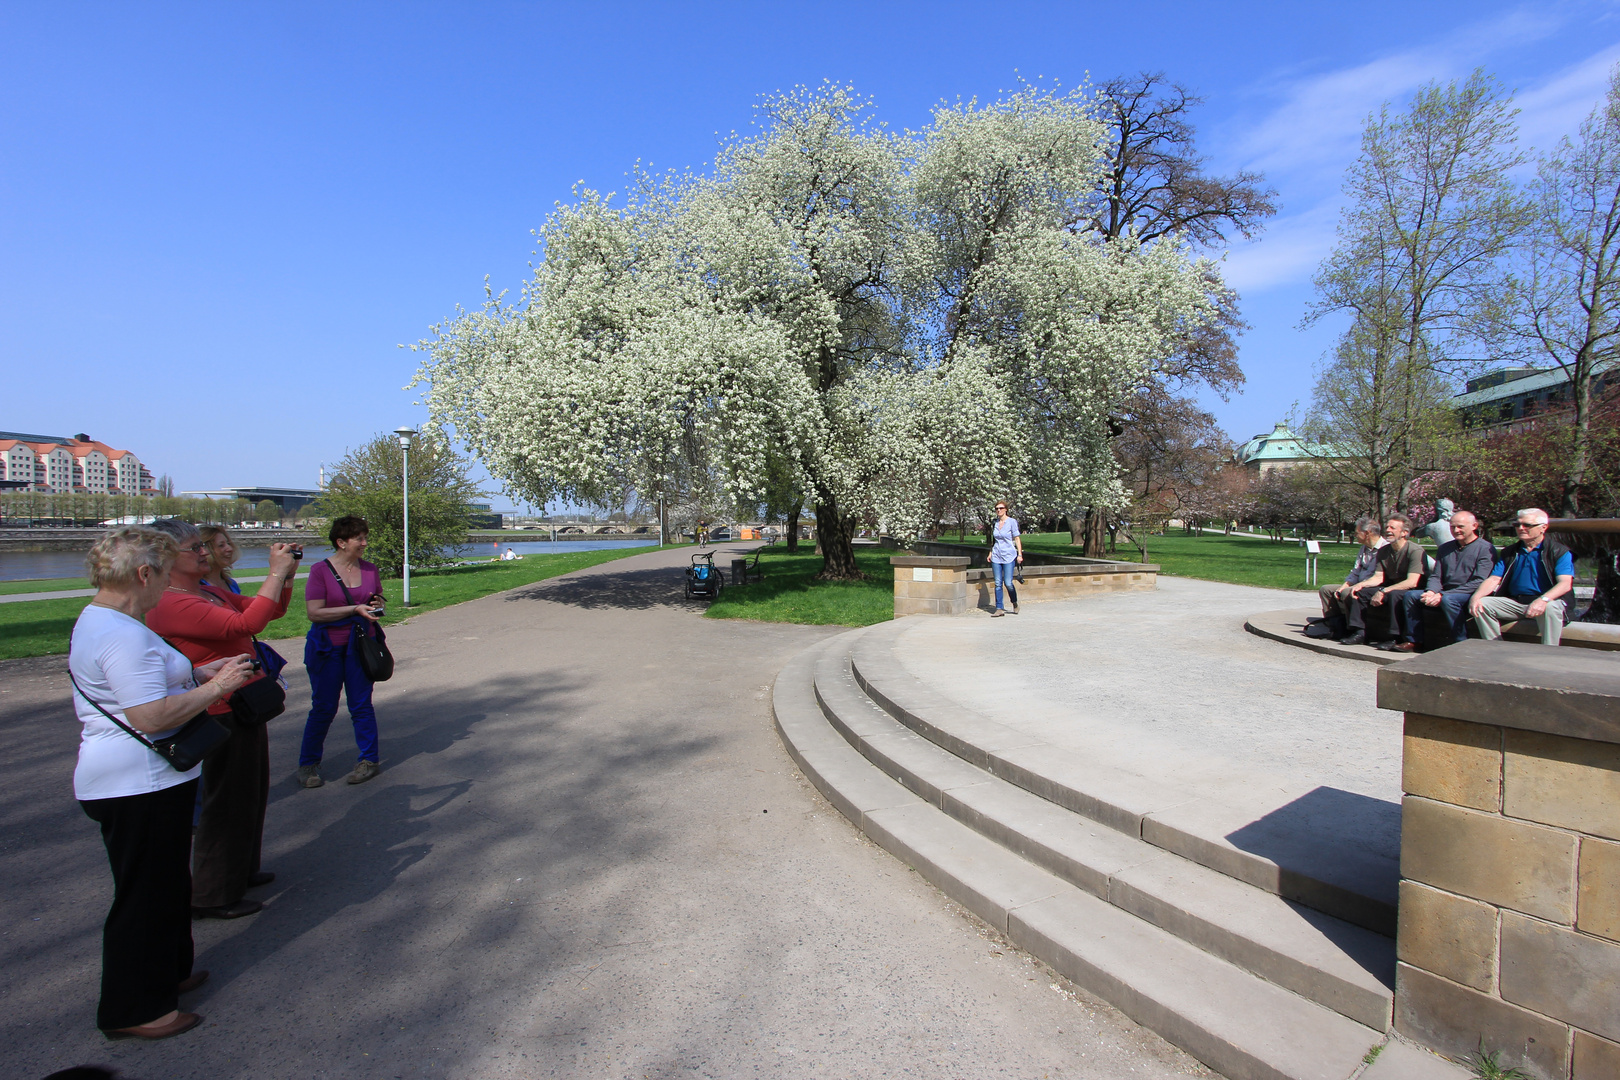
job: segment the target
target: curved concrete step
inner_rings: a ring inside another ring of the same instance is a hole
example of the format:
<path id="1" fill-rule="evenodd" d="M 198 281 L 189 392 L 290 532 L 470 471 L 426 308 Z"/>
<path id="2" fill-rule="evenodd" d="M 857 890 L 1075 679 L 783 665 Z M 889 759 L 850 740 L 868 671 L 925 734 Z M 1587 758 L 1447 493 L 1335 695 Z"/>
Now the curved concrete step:
<path id="1" fill-rule="evenodd" d="M 1153 780 L 1112 769 L 1099 769 L 1076 753 L 1019 732 L 950 701 L 907 671 L 893 652 L 893 639 L 908 627 L 899 622 L 872 627 L 850 647 L 854 677 L 864 694 L 906 727 L 968 763 L 1059 806 L 1250 885 L 1392 938 L 1395 934 L 1398 857 L 1367 848 L 1359 838 L 1370 824 L 1356 815 L 1376 812 L 1390 815 L 1394 822 L 1378 821 L 1380 828 L 1398 830 L 1399 807 L 1328 791 L 1321 805 L 1280 813 L 1276 803 L 1225 801 L 1194 795 Z"/>
<path id="2" fill-rule="evenodd" d="M 860 754 L 825 718 L 815 698 L 814 664 L 820 656 L 839 647 L 840 637 L 797 656 L 778 675 L 772 695 L 776 724 L 785 747 L 807 777 L 872 840 L 919 871 L 944 892 L 1008 935 L 1016 944 L 1233 1080 L 1345 1080 L 1357 1071 L 1367 1050 L 1383 1041 L 1383 1034 L 1218 958 L 1032 864 L 901 787 Z"/>
<path id="3" fill-rule="evenodd" d="M 813 664 L 813 689 L 824 716 L 861 754 L 898 783 L 976 831 L 1070 883 L 1244 969 L 1379 1031 L 1387 1030 L 1391 1019 L 1395 960 L 1393 940 L 1301 906 L 1081 817 L 972 765 L 913 732 L 876 705 L 856 683 L 846 650 L 834 648 L 819 652 Z"/>

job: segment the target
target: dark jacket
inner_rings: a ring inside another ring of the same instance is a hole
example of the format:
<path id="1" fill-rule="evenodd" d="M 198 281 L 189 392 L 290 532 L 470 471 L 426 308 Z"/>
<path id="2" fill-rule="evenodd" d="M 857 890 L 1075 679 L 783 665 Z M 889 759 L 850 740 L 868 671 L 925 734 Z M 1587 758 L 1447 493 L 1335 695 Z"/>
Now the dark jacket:
<path id="1" fill-rule="evenodd" d="M 1539 556 L 1548 581 L 1554 585 L 1557 583 L 1556 564 L 1570 550 L 1548 536 L 1544 536 L 1536 552 Z M 1515 561 L 1526 552 L 1522 541 L 1517 541 L 1502 552 L 1501 557 L 1504 564 L 1504 569 L 1498 589 L 1512 579 Z M 1574 593 L 1564 596 L 1563 622 L 1567 624 L 1570 620 L 1575 602 Z"/>

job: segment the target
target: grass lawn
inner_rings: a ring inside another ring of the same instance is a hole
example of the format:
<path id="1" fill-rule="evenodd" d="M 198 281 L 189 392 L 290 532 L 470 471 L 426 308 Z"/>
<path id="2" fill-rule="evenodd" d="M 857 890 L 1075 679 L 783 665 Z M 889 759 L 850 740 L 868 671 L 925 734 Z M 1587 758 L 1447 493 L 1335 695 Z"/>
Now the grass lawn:
<path id="1" fill-rule="evenodd" d="M 1280 589 L 1314 590 L 1305 577 L 1305 552 L 1296 540 L 1278 544 L 1265 539 L 1215 534 L 1189 535 L 1178 531 L 1166 536 L 1152 536 L 1147 539 L 1148 561 L 1160 565 L 1162 574 Z M 1318 579 L 1321 584 L 1342 582 L 1354 561 L 1359 545 L 1324 543 L 1318 561 Z M 1070 545 L 1068 533 L 1027 534 L 1022 538 L 1027 551 L 1071 555 L 1081 555 L 1081 549 Z M 1135 546 L 1123 542 L 1111 557 L 1131 562 L 1141 558 Z M 951 537 L 941 537 L 941 542 L 960 542 Z M 974 536 L 964 543 L 981 543 Z"/>
<path id="2" fill-rule="evenodd" d="M 782 545 L 762 549 L 759 565 L 764 572 L 764 581 L 746 586 L 726 586 L 707 610 L 707 617 L 823 625 L 865 626 L 893 619 L 893 571 L 888 559 L 896 552 L 870 548 L 855 549 L 856 562 L 869 579 L 857 582 L 814 581 L 824 562 L 821 556 L 813 554 L 813 544 L 806 542 L 797 554 L 789 554 Z"/>
<path id="3" fill-rule="evenodd" d="M 642 548 L 568 552 L 524 556 L 521 560 L 475 564 L 458 568 L 412 574 L 412 605 L 407 616 L 401 605 L 402 582 L 398 579 L 385 580 L 383 588 L 389 602 L 389 613 L 382 621 L 386 627 L 414 615 L 565 574 L 575 570 L 659 549 L 653 544 Z M 72 625 L 89 598 L 33 601 L 0 604 L 0 659 L 59 654 L 67 652 Z M 270 624 L 259 637 L 270 639 L 300 637 L 308 630 L 301 586 L 297 586 L 287 616 Z M 259 586 L 250 583 L 243 590 L 251 594 Z"/>
<path id="4" fill-rule="evenodd" d="M 89 588 L 88 580 L 84 578 L 58 578 L 56 579 L 40 579 L 0 582 L 0 595 L 10 595 L 26 593 L 64 591 Z"/>

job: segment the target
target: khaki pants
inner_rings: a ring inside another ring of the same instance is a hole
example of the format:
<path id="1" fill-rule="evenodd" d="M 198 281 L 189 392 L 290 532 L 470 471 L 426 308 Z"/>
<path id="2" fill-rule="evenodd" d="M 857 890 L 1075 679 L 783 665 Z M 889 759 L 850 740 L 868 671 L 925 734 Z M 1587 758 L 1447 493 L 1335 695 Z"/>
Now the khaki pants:
<path id="1" fill-rule="evenodd" d="M 1484 599 L 1479 614 L 1473 618 L 1482 639 L 1499 639 L 1502 635 L 1501 622 L 1521 620 L 1528 617 L 1527 612 L 1528 605 L 1507 597 L 1493 596 Z M 1563 623 L 1565 600 L 1561 598 L 1547 602 L 1543 615 L 1535 619 L 1539 629 L 1541 644 L 1556 646 L 1560 642 Z"/>

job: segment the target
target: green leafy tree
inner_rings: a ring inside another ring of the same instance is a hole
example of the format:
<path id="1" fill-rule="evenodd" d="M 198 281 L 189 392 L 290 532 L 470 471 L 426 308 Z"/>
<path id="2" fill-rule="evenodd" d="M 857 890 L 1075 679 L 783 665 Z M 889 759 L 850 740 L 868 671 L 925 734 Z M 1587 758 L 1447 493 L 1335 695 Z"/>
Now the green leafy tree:
<path id="1" fill-rule="evenodd" d="M 268 498 L 259 502 L 255 508 L 255 518 L 261 524 L 279 521 L 281 517 L 281 511 L 277 504 Z"/>
<path id="2" fill-rule="evenodd" d="M 1317 385 L 1306 434 L 1335 446 L 1334 464 L 1345 479 L 1368 490 L 1380 517 L 1406 505 L 1408 487 L 1419 474 L 1437 467 L 1436 449 L 1445 445 L 1443 403 L 1449 388 L 1440 366 L 1458 342 L 1478 338 L 1482 318 L 1500 287 L 1504 261 L 1528 220 L 1528 207 L 1509 177 L 1524 158 L 1514 150 L 1516 136 L 1510 100 L 1490 77 L 1477 71 L 1461 84 L 1431 84 L 1418 91 L 1405 113 L 1393 114 L 1387 105 L 1366 123 L 1359 157 L 1349 170 L 1345 189 L 1351 200 L 1340 219 L 1338 245 L 1316 275 L 1317 299 L 1306 316 L 1307 325 L 1334 312 L 1351 315 L 1351 323 Z"/>
<path id="3" fill-rule="evenodd" d="M 335 469 L 333 478 L 315 505 L 315 513 L 330 520 L 347 514 L 364 517 L 369 525 L 368 559 L 378 564 L 387 575 L 400 576 L 403 571 L 402 515 L 403 457 L 396 435 L 382 432 L 357 449 L 350 450 Z M 410 451 L 410 550 L 412 567 L 431 567 L 451 562 L 456 550 L 466 542 L 473 512 L 471 503 L 486 496 L 467 475 L 468 461 L 456 454 L 444 438 L 428 434 L 417 439 Z"/>

